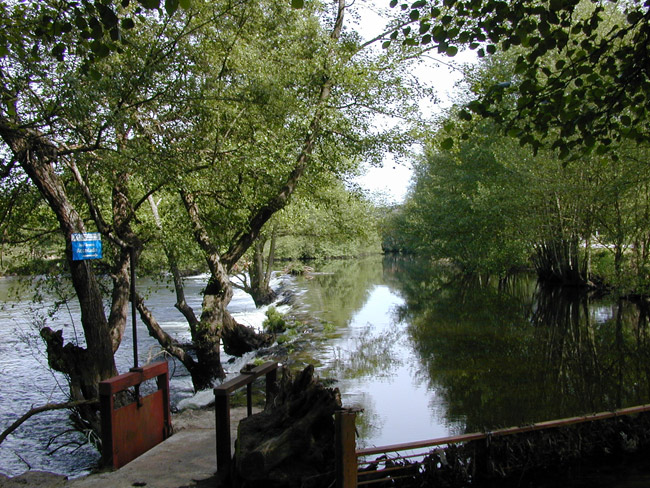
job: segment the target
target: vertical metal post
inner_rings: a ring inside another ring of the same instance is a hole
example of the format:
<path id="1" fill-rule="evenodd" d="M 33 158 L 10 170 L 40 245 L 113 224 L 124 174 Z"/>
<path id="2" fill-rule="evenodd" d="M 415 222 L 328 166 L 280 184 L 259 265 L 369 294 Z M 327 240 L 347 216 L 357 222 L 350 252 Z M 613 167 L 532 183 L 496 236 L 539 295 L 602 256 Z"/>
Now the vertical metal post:
<path id="1" fill-rule="evenodd" d="M 355 426 L 356 412 L 349 410 L 340 410 L 335 413 L 335 440 L 336 444 L 335 448 L 336 460 L 336 488 L 357 488 L 358 478 L 358 466 L 356 452 L 356 431 Z"/>
<path id="2" fill-rule="evenodd" d="M 227 392 L 224 394 L 216 394 L 215 390 L 216 442 L 217 472 L 221 475 L 226 475 L 230 472 L 231 458 L 230 412 L 230 396 Z"/>
<path id="3" fill-rule="evenodd" d="M 137 338 L 136 315 L 137 310 L 136 301 L 136 289 L 135 278 L 136 280 L 135 248 L 131 246 L 130 253 L 130 268 L 131 282 L 130 291 L 132 307 L 132 322 L 133 344 L 133 369 L 138 369 L 138 353 Z"/>

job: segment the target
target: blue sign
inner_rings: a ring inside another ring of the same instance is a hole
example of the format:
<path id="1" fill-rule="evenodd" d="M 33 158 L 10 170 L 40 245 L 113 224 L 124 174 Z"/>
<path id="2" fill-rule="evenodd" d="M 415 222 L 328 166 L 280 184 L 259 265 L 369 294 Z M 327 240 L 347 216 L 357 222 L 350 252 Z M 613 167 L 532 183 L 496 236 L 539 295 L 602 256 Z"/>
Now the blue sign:
<path id="1" fill-rule="evenodd" d="M 74 261 L 94 259 L 102 259 L 102 248 L 101 235 L 98 233 L 79 233 L 77 234 L 72 234 L 71 238 L 72 250 L 72 257 Z"/>

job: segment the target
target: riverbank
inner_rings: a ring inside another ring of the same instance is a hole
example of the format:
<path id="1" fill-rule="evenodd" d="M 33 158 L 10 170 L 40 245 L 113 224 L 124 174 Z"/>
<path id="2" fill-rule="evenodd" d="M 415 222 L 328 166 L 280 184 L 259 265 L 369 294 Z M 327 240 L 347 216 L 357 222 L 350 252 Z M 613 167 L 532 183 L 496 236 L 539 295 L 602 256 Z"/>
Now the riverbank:
<path id="1" fill-rule="evenodd" d="M 216 437 L 214 408 L 209 408 L 195 410 L 189 409 L 173 416 L 172 421 L 174 433 L 165 441 L 118 470 L 97 472 L 80 478 L 70 479 L 64 476 L 37 471 L 29 471 L 19 476 L 11 478 L 0 475 L 0 488 L 21 488 L 37 486 L 43 488 L 130 488 L 134 487 L 167 488 L 214 487 L 216 482 Z M 246 406 L 231 408 L 231 437 L 234 446 L 238 423 L 246 414 Z"/>

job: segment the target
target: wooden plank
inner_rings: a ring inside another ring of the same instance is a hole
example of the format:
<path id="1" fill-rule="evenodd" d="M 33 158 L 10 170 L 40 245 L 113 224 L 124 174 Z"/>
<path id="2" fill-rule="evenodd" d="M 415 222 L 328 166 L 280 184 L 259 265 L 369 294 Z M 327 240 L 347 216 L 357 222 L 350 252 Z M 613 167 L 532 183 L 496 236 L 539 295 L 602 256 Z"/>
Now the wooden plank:
<path id="1" fill-rule="evenodd" d="M 229 395 L 215 396 L 216 443 L 217 473 L 226 474 L 230 472 L 231 458 L 231 445 L 230 422 L 230 399 Z"/>
<path id="2" fill-rule="evenodd" d="M 234 391 L 253 382 L 260 376 L 265 375 L 278 367 L 278 363 L 273 361 L 269 361 L 246 372 L 214 388 L 214 392 L 215 396 L 219 396 L 228 395 Z"/>

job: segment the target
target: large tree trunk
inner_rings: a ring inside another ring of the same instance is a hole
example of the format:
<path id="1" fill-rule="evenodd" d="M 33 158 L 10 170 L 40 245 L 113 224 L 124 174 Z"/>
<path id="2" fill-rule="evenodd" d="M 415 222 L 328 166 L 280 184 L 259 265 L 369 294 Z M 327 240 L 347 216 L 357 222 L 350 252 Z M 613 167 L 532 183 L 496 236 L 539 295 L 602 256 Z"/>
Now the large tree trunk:
<path id="1" fill-rule="evenodd" d="M 98 398 L 98 382 L 116 374 L 110 327 L 104 311 L 103 297 L 94 273 L 88 261 L 72 261 L 71 234 L 85 231 L 84 222 L 68 198 L 64 184 L 54 168 L 54 162 L 58 156 L 56 147 L 40 134 L 0 118 L 0 135 L 11 149 L 15 158 L 38 189 L 56 216 L 61 230 L 66 240 L 66 260 L 70 270 L 72 283 L 79 301 L 82 325 L 86 344 L 85 348 L 69 343 L 64 345 L 63 331 L 54 331 L 46 327 L 40 332 L 47 345 L 48 361 L 52 368 L 65 374 L 70 382 L 70 396 L 72 401 Z M 99 432 L 99 418 L 94 407 L 84 406 L 79 408 L 82 416 L 92 429 Z"/>

